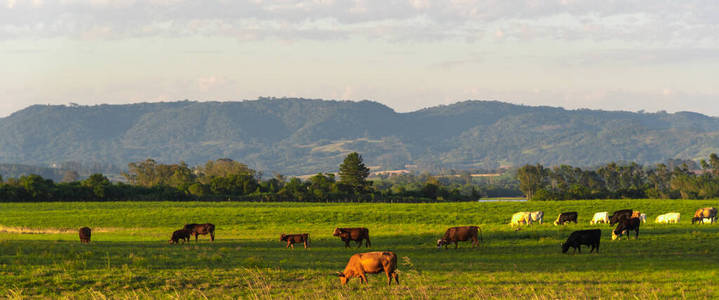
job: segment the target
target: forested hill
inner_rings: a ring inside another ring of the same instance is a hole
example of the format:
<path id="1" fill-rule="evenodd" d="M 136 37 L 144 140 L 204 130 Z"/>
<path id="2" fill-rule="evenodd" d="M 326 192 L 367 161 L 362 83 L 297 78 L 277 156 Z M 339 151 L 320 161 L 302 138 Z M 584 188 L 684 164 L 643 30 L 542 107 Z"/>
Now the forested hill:
<path id="1" fill-rule="evenodd" d="M 70 161 L 111 163 L 118 166 L 148 158 L 169 163 L 183 161 L 194 165 L 218 158 L 230 158 L 267 173 L 303 174 L 334 170 L 349 151 L 361 152 L 369 166 L 379 166 L 383 169 L 403 169 L 409 164 L 425 170 L 441 168 L 489 168 L 538 162 L 546 165 L 565 164 L 588 166 L 613 161 L 659 162 L 669 158 L 700 158 L 719 151 L 719 119 L 695 113 L 641 113 L 586 110 L 566 110 L 559 108 L 522 106 L 493 101 L 468 101 L 406 113 L 399 113 L 379 103 L 367 101 L 357 102 L 273 98 L 239 102 L 200 102 L 144 103 L 127 105 L 65 106 L 35 105 L 0 120 L 0 163 L 17 163 L 37 165 Z"/>

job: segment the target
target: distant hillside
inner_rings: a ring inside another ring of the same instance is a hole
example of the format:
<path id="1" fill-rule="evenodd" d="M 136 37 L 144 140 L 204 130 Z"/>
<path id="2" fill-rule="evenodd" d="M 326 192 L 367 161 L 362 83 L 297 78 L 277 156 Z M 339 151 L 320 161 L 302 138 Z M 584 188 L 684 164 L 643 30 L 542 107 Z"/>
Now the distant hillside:
<path id="1" fill-rule="evenodd" d="M 566 110 L 559 108 L 522 106 L 493 101 L 468 101 L 406 113 L 398 113 L 379 103 L 367 101 L 358 102 L 297 99 L 262 99 L 242 102 L 200 102 L 144 103 L 127 105 L 59 106 L 35 105 L 0 120 L 0 163 L 16 163 L 42 165 L 66 161 L 106 163 L 124 167 L 129 162 L 152 158 L 164 162 L 185 161 L 191 165 L 219 158 L 231 158 L 267 173 L 303 174 L 334 170 L 349 151 L 360 151 L 369 165 L 387 169 L 404 169 L 408 165 L 417 165 L 419 169 L 492 167 L 538 162 L 549 165 L 566 164 L 585 166 L 620 160 L 654 163 L 670 158 L 700 158 L 719 151 L 719 119 L 695 113 L 641 113 L 586 110 Z"/>

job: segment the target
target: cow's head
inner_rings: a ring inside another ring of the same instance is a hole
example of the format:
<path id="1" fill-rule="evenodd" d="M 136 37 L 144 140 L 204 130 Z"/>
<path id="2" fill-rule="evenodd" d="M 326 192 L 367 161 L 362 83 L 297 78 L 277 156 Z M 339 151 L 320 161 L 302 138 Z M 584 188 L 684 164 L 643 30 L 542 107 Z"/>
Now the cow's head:
<path id="1" fill-rule="evenodd" d="M 173 244 L 174 242 L 171 238 L 169 241 L 169 244 Z"/>
<path id="2" fill-rule="evenodd" d="M 342 231 L 341 232 L 340 228 L 335 228 L 334 233 L 333 231 L 333 236 L 338 236 L 340 235 Z"/>
<path id="3" fill-rule="evenodd" d="M 437 242 L 437 248 L 441 248 L 444 244 L 445 245 L 449 244 L 449 242 L 443 239 L 439 239 Z"/>
<path id="4" fill-rule="evenodd" d="M 693 218 L 692 219 L 692 224 L 695 224 L 695 222 L 699 222 L 701 223 L 703 221 L 701 217 L 695 217 Z"/>
<path id="5" fill-rule="evenodd" d="M 567 252 L 569 248 L 569 244 L 567 243 L 563 243 L 561 244 L 562 252 L 563 253 L 567 253 Z"/>
<path id="6" fill-rule="evenodd" d="M 286 241 L 287 239 L 287 235 L 283 234 L 281 234 L 280 242 L 281 241 Z"/>
<path id="7" fill-rule="evenodd" d="M 612 233 L 612 240 L 615 240 L 621 238 L 621 236 L 626 234 L 629 232 L 626 230 L 624 230 L 620 232 L 616 231 L 618 230 L 613 230 Z"/>
<path id="8" fill-rule="evenodd" d="M 340 279 L 340 281 L 343 286 L 347 284 L 348 279 L 342 272 L 338 272 L 338 274 L 337 274 Z"/>

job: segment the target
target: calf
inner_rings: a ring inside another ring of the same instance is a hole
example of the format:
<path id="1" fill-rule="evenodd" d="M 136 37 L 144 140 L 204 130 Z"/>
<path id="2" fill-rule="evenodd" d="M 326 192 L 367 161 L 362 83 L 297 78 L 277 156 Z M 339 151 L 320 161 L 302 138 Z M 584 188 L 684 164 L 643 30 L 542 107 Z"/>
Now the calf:
<path id="1" fill-rule="evenodd" d="M 576 212 L 564 212 L 559 214 L 557 220 L 553 223 L 556 225 L 563 225 L 569 222 L 574 222 L 576 225 L 577 221 L 578 213 Z"/>
<path id="2" fill-rule="evenodd" d="M 386 251 L 388 252 L 371 252 L 354 254 L 350 259 L 343 272 L 337 272 L 343 286 L 353 277 L 359 277 L 362 283 L 367 283 L 366 273 L 375 274 L 385 271 L 388 281 L 388 285 L 391 285 L 393 277 L 398 285 L 399 284 L 398 275 L 396 272 L 397 264 L 397 256 L 392 252 Z"/>
<path id="3" fill-rule="evenodd" d="M 310 240 L 308 232 L 303 234 L 281 234 L 281 236 L 280 241 L 284 241 L 287 242 L 287 248 L 293 248 L 294 250 L 294 243 L 302 243 L 304 244 L 304 248 L 309 248 L 309 246 Z"/>
<path id="4" fill-rule="evenodd" d="M 198 239 L 198 235 L 205 235 L 209 234 L 212 242 L 214 242 L 215 236 L 215 225 L 210 223 L 201 224 L 197 224 L 193 223 L 191 224 L 186 224 L 183 228 L 183 229 L 188 230 L 190 230 L 195 237 L 197 243 Z"/>
<path id="5" fill-rule="evenodd" d="M 709 219 L 709 223 L 714 223 L 716 221 L 717 213 L 717 209 L 713 207 L 705 207 L 707 208 L 702 208 L 697 210 L 695 213 L 694 217 L 692 219 L 692 224 L 695 224 L 695 222 L 703 223 L 706 221 L 703 219 Z"/>
<path id="6" fill-rule="evenodd" d="M 625 210 L 620 210 L 616 211 L 610 216 L 609 221 L 610 226 L 612 226 L 617 223 L 618 223 L 620 219 L 625 218 L 630 219 L 633 213 L 633 209 L 623 209 Z"/>
<path id="7" fill-rule="evenodd" d="M 566 242 L 561 245 L 562 249 L 562 253 L 566 253 L 570 246 L 574 248 L 574 253 L 578 252 L 581 253 L 581 245 L 591 246 L 590 253 L 595 250 L 598 254 L 599 249 L 601 234 L 601 229 L 592 229 L 590 230 L 585 230 L 575 231 L 571 233 Z"/>
<path id="8" fill-rule="evenodd" d="M 478 246 L 479 242 L 481 239 L 481 229 L 476 226 L 464 226 L 460 227 L 452 227 L 447 229 L 442 239 L 437 240 L 437 247 L 445 246 L 445 250 L 447 247 L 447 245 L 453 242 L 455 243 L 455 249 L 458 249 L 458 241 L 465 241 L 472 240 L 472 246 L 474 247 Z M 480 233 L 479 238 L 478 237 L 478 232 Z"/>
<path id="9" fill-rule="evenodd" d="M 88 227 L 83 227 L 79 229 L 79 238 L 82 244 L 83 243 L 89 243 L 91 239 L 91 229 Z"/>
<path id="10" fill-rule="evenodd" d="M 365 240 L 365 246 L 370 248 L 371 244 L 369 237 L 369 229 L 362 227 L 364 228 L 335 228 L 333 235 L 339 237 L 345 244 L 345 248 L 350 247 L 350 241 L 356 241 L 358 244 L 358 248 L 361 247 L 362 241 Z"/>
<path id="11" fill-rule="evenodd" d="M 169 242 L 171 244 L 178 244 L 180 239 L 181 240 L 185 243 L 190 241 L 190 238 L 192 234 L 192 231 L 187 229 L 182 229 L 174 231 Z"/>
<path id="12" fill-rule="evenodd" d="M 596 213 L 595 213 L 591 221 L 590 220 L 590 224 L 607 223 L 609 223 L 608 214 L 608 212 L 598 212 Z"/>
<path id="13" fill-rule="evenodd" d="M 639 232 L 639 228 L 641 223 L 639 218 L 622 218 L 618 223 L 617 227 L 612 231 L 612 240 L 619 239 L 621 236 L 626 234 L 628 240 L 628 233 L 630 230 L 634 230 L 636 234 L 635 235 L 635 239 L 638 239 Z"/>

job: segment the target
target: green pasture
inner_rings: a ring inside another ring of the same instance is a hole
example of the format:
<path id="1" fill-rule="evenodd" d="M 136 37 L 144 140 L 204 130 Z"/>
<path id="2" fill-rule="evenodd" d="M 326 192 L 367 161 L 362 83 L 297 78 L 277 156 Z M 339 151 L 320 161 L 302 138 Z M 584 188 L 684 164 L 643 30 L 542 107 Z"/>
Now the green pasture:
<path id="1" fill-rule="evenodd" d="M 352 299 L 403 298 L 505 298 L 572 299 L 673 298 L 710 299 L 719 297 L 719 224 L 691 225 L 690 220 L 696 208 L 719 205 L 717 200 L 595 200 L 587 201 L 414 204 L 167 202 L 22 203 L 0 204 L 0 298 L 70 298 L 74 299 L 139 298 L 184 299 L 213 298 L 348 298 Z M 361 285 L 356 278 L 343 288 L 333 274 L 342 270 L 353 252 L 392 250 L 399 256 L 400 285 L 387 286 L 384 274 L 368 275 L 369 285 Z M 594 212 L 624 209 L 640 210 L 648 215 L 647 222 L 641 226 L 639 240 L 611 241 L 609 225 L 588 225 Z M 484 239 L 479 248 L 471 249 L 468 243 L 460 244 L 460 249 L 437 250 L 435 244 L 446 228 L 459 225 L 480 225 Z M 580 254 L 561 254 L 560 245 L 572 230 L 602 228 L 600 254 L 589 254 L 587 248 Z M 171 245 L 167 243 L 173 230 L 181 228 L 184 223 L 215 223 L 217 240 L 212 244 L 205 235 L 198 243 Z M 348 227 L 361 226 L 369 228 L 373 247 L 345 249 L 342 242 L 330 235 L 337 226 Z M 514 211 L 545 211 L 545 224 L 537 224 L 514 231 L 507 224 Z M 279 238 L 280 233 L 306 233 L 311 235 L 312 249 L 285 249 Z M 579 225 L 556 226 L 551 225 L 559 212 L 578 211 Z M 654 217 L 667 212 L 681 212 L 682 220 L 678 225 L 654 224 Z M 86 245 L 78 243 L 77 227 L 93 227 L 92 243 Z"/>

